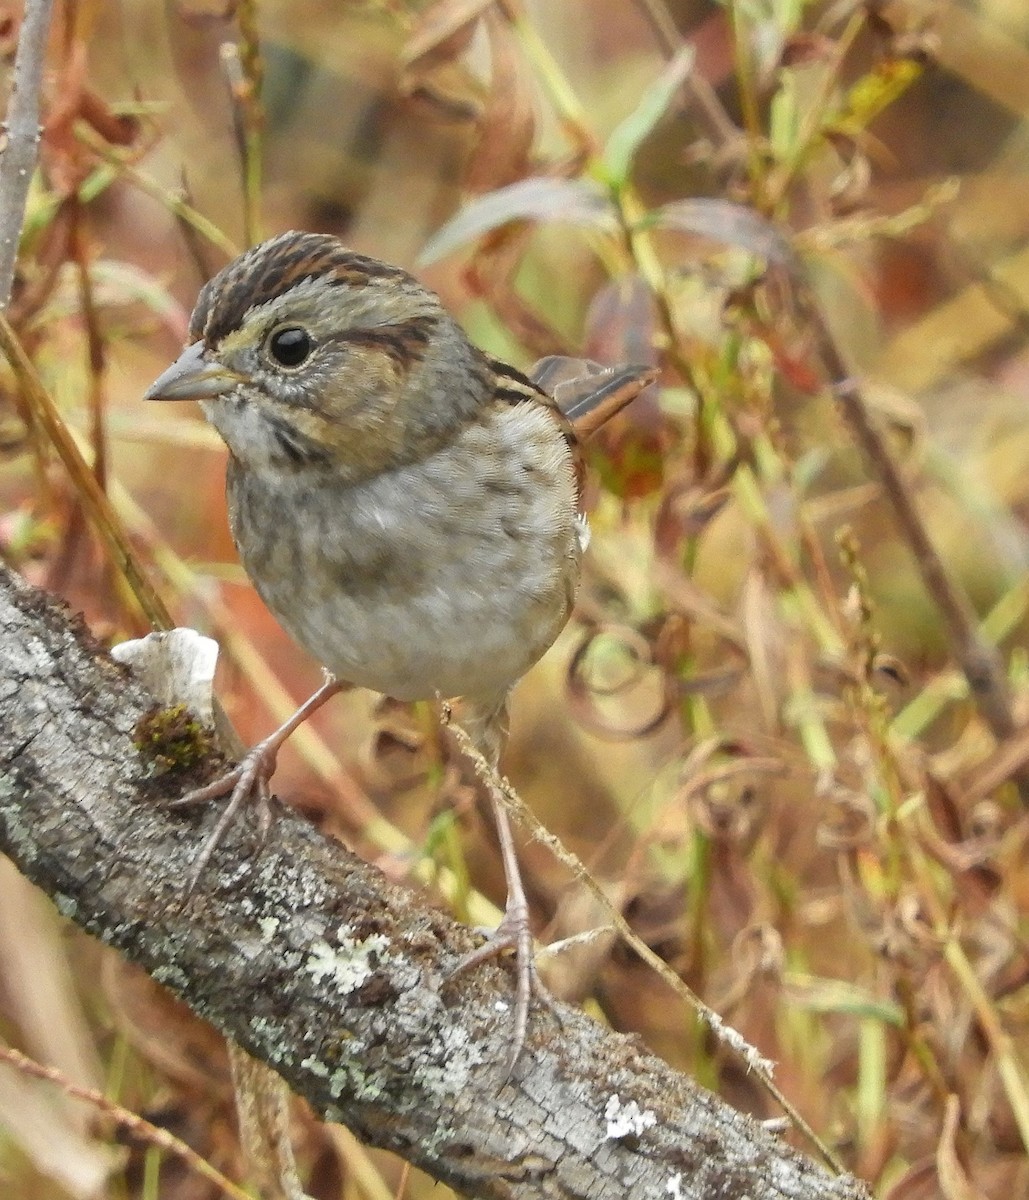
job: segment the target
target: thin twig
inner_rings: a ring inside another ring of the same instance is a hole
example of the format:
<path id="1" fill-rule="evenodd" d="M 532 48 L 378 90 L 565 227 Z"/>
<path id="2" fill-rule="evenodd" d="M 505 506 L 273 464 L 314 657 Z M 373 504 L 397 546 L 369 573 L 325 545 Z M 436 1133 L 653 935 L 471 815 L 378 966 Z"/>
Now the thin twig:
<path id="1" fill-rule="evenodd" d="M 707 132 L 715 145 L 722 147 L 738 142 L 741 138 L 741 132 L 728 114 L 711 83 L 698 70 L 692 70 L 684 82 L 684 89 L 694 102 Z M 684 39 L 678 30 L 663 0 L 636 0 L 637 7 L 648 23 L 665 56 L 671 58 L 683 47 Z"/>
<path id="2" fill-rule="evenodd" d="M 106 348 L 96 301 L 82 205 L 76 200 L 73 204 L 73 210 L 71 246 L 77 270 L 80 309 L 86 338 L 89 410 L 91 419 L 91 442 L 94 456 L 93 471 L 101 488 L 106 491 L 108 479 L 108 445 L 104 383 L 106 368 Z"/>
<path id="3" fill-rule="evenodd" d="M 11 92 L 4 128 L 6 140 L 0 159 L 0 310 L 6 311 L 9 304 L 28 191 L 36 164 L 41 137 L 40 112 L 40 96 L 52 0 L 27 0 L 16 53 Z"/>
<path id="4" fill-rule="evenodd" d="M 242 174 L 244 238 L 247 247 L 256 244 L 262 238 L 261 203 L 264 115 L 261 93 L 264 71 L 257 21 L 257 6 L 254 0 L 239 3 L 237 15 L 240 37 L 239 44 L 228 42 L 221 46 L 221 61 L 230 92 Z"/>
<path id="5" fill-rule="evenodd" d="M 13 1048 L 0 1044 L 0 1059 L 18 1072 L 56 1084 L 68 1095 L 88 1103 L 125 1128 L 137 1138 L 181 1158 L 198 1174 L 210 1181 L 225 1194 L 237 1200 L 251 1200 L 250 1194 L 227 1178 L 182 1140 L 107 1097 L 97 1090 L 75 1084 L 58 1070 L 40 1064 Z"/>
<path id="6" fill-rule="evenodd" d="M 477 775 L 487 786 L 495 789 L 511 816 L 537 840 L 546 846 L 598 900 L 619 935 L 693 1010 L 748 1071 L 753 1071 L 760 1083 L 782 1108 L 794 1125 L 814 1146 L 828 1166 L 841 1176 L 846 1170 L 837 1155 L 828 1147 L 775 1083 L 772 1077 L 773 1065 L 733 1029 L 725 1024 L 719 1014 L 707 1005 L 663 959 L 637 935 L 619 908 L 615 906 L 580 858 L 572 852 L 542 824 L 507 779 L 497 773 L 483 756 L 465 729 L 450 721 L 449 726 L 461 750 L 471 761 Z"/>

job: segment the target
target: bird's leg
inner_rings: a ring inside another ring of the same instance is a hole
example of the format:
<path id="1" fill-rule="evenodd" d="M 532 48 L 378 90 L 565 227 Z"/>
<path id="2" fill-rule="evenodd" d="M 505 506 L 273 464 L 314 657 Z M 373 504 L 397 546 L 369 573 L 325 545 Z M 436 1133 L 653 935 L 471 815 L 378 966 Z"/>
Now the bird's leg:
<path id="1" fill-rule="evenodd" d="M 505 911 L 502 920 L 483 945 L 462 958 L 450 973 L 452 977 L 512 949 L 515 957 L 516 982 L 513 1039 L 507 1074 L 511 1074 L 523 1050 L 526 1038 L 530 1004 L 533 996 L 551 1002 L 536 971 L 528 905 L 506 805 L 500 788 L 499 759 L 507 734 L 507 695 L 490 705 L 471 705 L 464 724 L 467 732 L 488 766 L 491 774 L 483 780 L 488 792 L 498 836 L 507 889 Z"/>
<path id="2" fill-rule="evenodd" d="M 542 996 L 543 989 L 535 966 L 528 905 L 508 815 L 502 799 L 494 787 L 488 788 L 499 841 L 507 886 L 507 896 L 504 915 L 499 925 L 489 934 L 485 943 L 462 958 L 451 972 L 451 977 L 498 956 L 509 950 L 514 951 L 516 976 L 514 1023 L 511 1052 L 508 1063 L 508 1075 L 513 1070 L 525 1044 L 530 1004 L 533 995 Z"/>
<path id="3" fill-rule="evenodd" d="M 348 686 L 326 673 L 324 683 L 288 719 L 268 736 L 248 750 L 236 765 L 213 781 L 167 803 L 166 807 L 174 809 L 200 805 L 228 794 L 228 803 L 197 856 L 190 877 L 187 894 L 194 891 L 213 854 L 244 804 L 254 800 L 260 807 L 260 826 L 262 839 L 266 835 L 271 821 L 269 781 L 274 773 L 279 750 L 296 729 L 330 699 Z"/>

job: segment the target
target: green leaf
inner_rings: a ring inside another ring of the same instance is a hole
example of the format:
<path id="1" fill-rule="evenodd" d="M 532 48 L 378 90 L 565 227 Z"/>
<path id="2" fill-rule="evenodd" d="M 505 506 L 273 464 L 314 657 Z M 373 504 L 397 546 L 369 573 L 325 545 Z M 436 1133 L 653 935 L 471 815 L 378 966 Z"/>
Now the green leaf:
<path id="1" fill-rule="evenodd" d="M 669 62 L 663 71 L 646 90 L 635 110 L 616 127 L 609 137 L 599 163 L 599 171 L 604 181 L 615 189 L 623 186 L 627 178 L 634 158 L 641 144 L 650 133 L 669 106 L 675 94 L 693 67 L 695 56 L 692 46 L 684 46 Z"/>
<path id="2" fill-rule="evenodd" d="M 852 134 L 867 127 L 883 110 L 893 103 L 917 81 L 924 72 L 923 64 L 913 58 L 895 58 L 881 62 L 871 71 L 856 82 L 847 92 L 842 111 L 831 125 Z"/>
<path id="3" fill-rule="evenodd" d="M 904 1009 L 895 1002 L 881 997 L 847 981 L 807 975 L 797 972 L 788 972 L 785 978 L 791 999 L 797 1006 L 811 1012 L 842 1015 L 874 1020 L 893 1027 L 902 1027 L 904 1022 Z"/>
<path id="4" fill-rule="evenodd" d="M 475 239 L 514 220 L 557 221 L 596 227 L 614 225 L 614 216 L 608 198 L 598 184 L 588 180 L 571 180 L 547 177 L 531 177 L 488 193 L 468 204 L 428 240 L 418 259 L 421 266 L 434 262 Z"/>

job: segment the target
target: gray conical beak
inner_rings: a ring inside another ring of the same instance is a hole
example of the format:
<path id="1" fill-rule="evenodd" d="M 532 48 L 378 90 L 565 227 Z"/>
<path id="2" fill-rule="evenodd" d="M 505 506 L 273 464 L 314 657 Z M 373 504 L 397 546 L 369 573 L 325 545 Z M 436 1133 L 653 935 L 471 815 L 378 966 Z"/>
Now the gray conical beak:
<path id="1" fill-rule="evenodd" d="M 234 372 L 217 364 L 207 362 L 204 357 L 205 348 L 203 342 L 196 342 L 186 348 L 169 368 L 163 372 L 144 394 L 144 400 L 172 401 L 185 400 L 200 401 L 214 399 L 225 395 L 234 389 L 242 378 Z"/>

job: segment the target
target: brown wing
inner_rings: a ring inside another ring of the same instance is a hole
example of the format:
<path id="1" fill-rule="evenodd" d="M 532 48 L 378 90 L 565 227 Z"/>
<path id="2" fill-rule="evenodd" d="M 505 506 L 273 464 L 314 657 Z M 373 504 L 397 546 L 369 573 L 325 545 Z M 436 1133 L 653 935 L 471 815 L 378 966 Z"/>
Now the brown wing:
<path id="1" fill-rule="evenodd" d="M 548 408 L 566 440 L 571 452 L 581 506 L 584 465 L 580 444 L 643 391 L 660 374 L 656 368 L 633 366 L 608 368 L 590 360 L 556 355 L 548 356 L 538 361 L 527 376 L 489 355 L 482 355 L 491 373 L 494 397 L 506 403 L 532 402 Z"/>

